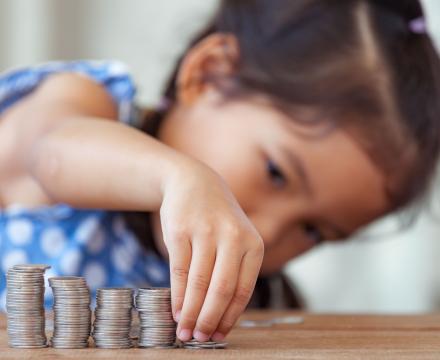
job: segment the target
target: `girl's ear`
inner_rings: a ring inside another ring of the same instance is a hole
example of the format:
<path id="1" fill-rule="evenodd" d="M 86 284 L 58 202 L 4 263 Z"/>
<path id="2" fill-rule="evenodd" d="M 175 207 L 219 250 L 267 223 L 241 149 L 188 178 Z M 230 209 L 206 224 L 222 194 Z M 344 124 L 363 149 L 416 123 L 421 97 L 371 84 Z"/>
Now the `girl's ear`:
<path id="1" fill-rule="evenodd" d="M 210 84 L 209 80 L 214 77 L 221 78 L 227 78 L 234 74 L 239 58 L 239 47 L 235 36 L 229 34 L 215 33 L 205 38 L 189 51 L 185 57 L 179 70 L 177 82 L 177 98 L 179 102 L 184 105 L 190 105 L 203 93 Z"/>

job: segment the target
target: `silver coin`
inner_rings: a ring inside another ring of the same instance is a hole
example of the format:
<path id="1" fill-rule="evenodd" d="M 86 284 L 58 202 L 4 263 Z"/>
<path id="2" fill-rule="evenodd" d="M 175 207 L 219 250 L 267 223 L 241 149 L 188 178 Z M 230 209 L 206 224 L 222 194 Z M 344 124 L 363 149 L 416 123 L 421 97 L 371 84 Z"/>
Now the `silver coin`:
<path id="1" fill-rule="evenodd" d="M 23 344 L 9 343 L 9 345 L 10 347 L 26 349 L 32 349 L 45 348 L 49 345 L 45 344 L 38 344 L 34 345 L 28 344 Z"/>
<path id="2" fill-rule="evenodd" d="M 96 306 L 95 313 L 95 319 L 92 334 L 96 347 L 112 349 L 119 348 L 128 348 L 132 347 L 132 342 L 130 338 L 130 334 L 132 319 L 133 298 L 134 290 L 130 288 L 102 288 L 97 290 Z"/>
<path id="3" fill-rule="evenodd" d="M 171 305 L 171 292 L 169 288 L 140 288 L 135 298 L 135 302 L 139 317 L 139 341 L 138 343 L 140 347 L 159 348 L 169 348 L 175 346 L 176 334 L 176 324 L 173 319 Z"/>
<path id="4" fill-rule="evenodd" d="M 192 349 L 223 349 L 227 347 L 228 343 L 226 342 L 216 342 L 211 340 L 205 342 L 201 342 L 195 339 L 191 339 L 191 340 L 184 342 L 182 342 L 182 347 Z"/>
<path id="5" fill-rule="evenodd" d="M 90 292 L 87 286 L 86 280 L 82 277 L 57 277 L 49 278 L 49 283 L 52 289 L 54 300 L 53 310 L 54 312 L 54 328 L 53 335 L 51 339 L 51 345 L 56 348 L 84 348 L 88 346 L 88 342 L 91 331 L 92 313 L 90 309 Z"/>
<path id="6" fill-rule="evenodd" d="M 184 343 L 182 346 L 183 348 L 190 349 L 224 349 L 227 347 L 227 343 L 209 344 L 200 344 L 196 345 L 192 344 L 188 344 Z"/>
<path id="7" fill-rule="evenodd" d="M 88 347 L 88 343 L 63 343 L 51 342 L 51 344 L 53 348 L 64 349 L 79 349 L 86 348 Z"/>
<path id="8" fill-rule="evenodd" d="M 8 342 L 10 347 L 25 348 L 36 348 L 45 347 L 47 343 L 45 332 L 44 293 L 45 288 L 44 283 L 44 273 L 48 266 L 44 265 L 24 264 L 16 265 L 9 269 L 6 275 L 7 292 L 6 299 L 7 323 Z"/>
<path id="9" fill-rule="evenodd" d="M 51 266 L 50 265 L 40 264 L 20 264 L 12 266 L 14 267 L 12 268 L 17 271 L 45 271 L 51 268 Z"/>
<path id="10" fill-rule="evenodd" d="M 168 349 L 177 348 L 176 344 L 165 344 L 147 343 L 139 343 L 138 346 L 140 348 L 160 349 Z"/>

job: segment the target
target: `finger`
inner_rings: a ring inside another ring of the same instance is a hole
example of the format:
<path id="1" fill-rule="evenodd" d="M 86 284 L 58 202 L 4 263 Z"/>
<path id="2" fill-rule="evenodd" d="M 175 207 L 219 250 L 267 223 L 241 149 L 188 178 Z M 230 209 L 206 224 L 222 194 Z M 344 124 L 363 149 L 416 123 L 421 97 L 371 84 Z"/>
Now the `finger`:
<path id="1" fill-rule="evenodd" d="M 211 276 L 215 261 L 215 248 L 209 245 L 209 242 L 203 239 L 195 246 L 193 242 L 192 252 L 192 256 L 185 295 L 179 323 L 178 324 L 176 334 L 181 341 L 187 341 L 191 339 L 193 331 L 207 292 L 211 278 Z"/>
<path id="2" fill-rule="evenodd" d="M 222 341 L 232 328 L 240 315 L 243 313 L 252 295 L 255 285 L 257 277 L 259 273 L 262 261 L 262 252 L 257 251 L 255 252 L 247 252 L 243 258 L 240 268 L 240 272 L 235 292 L 229 305 L 221 320 L 219 326 L 211 338 L 215 341 Z"/>
<path id="3" fill-rule="evenodd" d="M 198 341 L 208 341 L 213 333 L 217 328 L 234 294 L 239 276 L 240 267 L 242 260 L 242 256 L 238 251 L 234 251 L 232 247 L 223 246 L 223 248 L 218 251 L 211 281 L 209 288 L 195 327 L 194 336 Z"/>
<path id="4" fill-rule="evenodd" d="M 179 321 L 180 313 L 182 308 L 185 295 L 185 290 L 187 286 L 187 282 L 191 259 L 191 245 L 188 239 L 172 239 L 175 241 L 168 242 L 171 244 L 168 250 L 169 254 L 170 270 L 171 295 L 172 307 L 172 311 L 174 319 L 177 323 Z"/>

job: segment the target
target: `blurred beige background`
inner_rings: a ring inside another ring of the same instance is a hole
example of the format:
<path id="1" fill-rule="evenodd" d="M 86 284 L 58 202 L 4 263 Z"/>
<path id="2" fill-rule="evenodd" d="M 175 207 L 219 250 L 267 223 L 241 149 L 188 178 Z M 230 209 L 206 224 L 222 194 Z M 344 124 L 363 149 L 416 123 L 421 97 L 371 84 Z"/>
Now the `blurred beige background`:
<path id="1" fill-rule="evenodd" d="M 139 86 L 139 101 L 148 104 L 156 103 L 160 95 L 161 86 L 171 70 L 177 57 L 184 49 L 190 36 L 205 23 L 216 6 L 215 0 L 28 0 L 0 0 L 0 71 L 19 66 L 51 60 L 88 58 L 93 59 L 118 59 L 128 64 Z M 425 213 L 415 227 L 405 232 L 380 235 L 360 236 L 350 242 L 339 245 L 325 245 L 294 261 L 285 270 L 294 280 L 304 295 L 310 310 L 316 311 L 359 312 L 422 312 L 440 310 L 440 219 Z M 440 45 L 440 0 L 425 0 L 432 33 Z M 374 226 L 373 234 L 386 234 L 393 219 Z"/>

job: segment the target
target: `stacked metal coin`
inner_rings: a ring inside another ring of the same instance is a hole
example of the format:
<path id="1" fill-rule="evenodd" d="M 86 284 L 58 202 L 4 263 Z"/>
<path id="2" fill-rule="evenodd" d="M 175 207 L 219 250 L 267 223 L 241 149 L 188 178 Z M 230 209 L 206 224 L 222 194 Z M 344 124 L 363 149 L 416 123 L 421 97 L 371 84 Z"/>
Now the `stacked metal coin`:
<path id="1" fill-rule="evenodd" d="M 17 265 L 7 271 L 7 292 L 6 303 L 9 346 L 19 348 L 42 348 L 47 346 L 47 339 L 45 333 L 44 290 L 45 292 L 44 277 L 44 272 L 51 266 L 43 265 Z"/>
<path id="2" fill-rule="evenodd" d="M 54 330 L 51 342 L 52 346 L 56 348 L 84 348 L 88 346 L 88 342 L 91 326 L 90 293 L 85 279 L 81 277 L 54 277 L 49 279 L 49 283 L 53 291 L 54 299 Z"/>
<path id="3" fill-rule="evenodd" d="M 171 290 L 168 288 L 140 288 L 136 297 L 136 307 L 139 313 L 140 327 L 139 340 L 138 344 L 140 347 L 165 348 L 172 348 L 176 347 L 175 343 L 176 337 L 176 324 L 172 316 L 171 301 Z"/>
<path id="4" fill-rule="evenodd" d="M 182 347 L 188 349 L 223 349 L 227 347 L 227 343 L 225 342 L 218 342 L 212 341 L 200 342 L 194 339 L 191 340 L 186 342 L 182 342 Z"/>
<path id="5" fill-rule="evenodd" d="M 127 288 L 105 288 L 97 290 L 97 306 L 95 312 L 95 319 L 93 333 L 93 337 L 97 348 L 129 348 L 133 346 L 130 338 L 130 334 L 132 319 L 133 297 L 133 289 Z"/>

